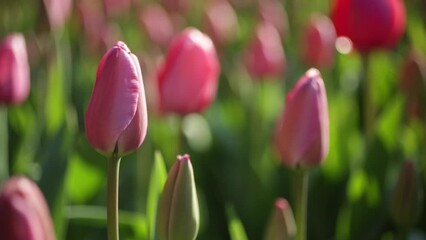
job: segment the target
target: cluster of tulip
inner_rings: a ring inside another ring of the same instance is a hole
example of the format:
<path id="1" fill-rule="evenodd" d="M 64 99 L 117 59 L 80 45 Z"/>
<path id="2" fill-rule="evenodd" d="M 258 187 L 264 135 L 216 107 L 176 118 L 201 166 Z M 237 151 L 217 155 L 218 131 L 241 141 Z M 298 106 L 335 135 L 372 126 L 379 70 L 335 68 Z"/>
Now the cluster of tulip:
<path id="1" fill-rule="evenodd" d="M 216 48 L 222 48 L 235 38 L 238 26 L 236 14 L 228 1 L 220 0 L 207 5 L 205 12 L 206 34 L 193 27 L 188 27 L 176 35 L 170 11 L 185 11 L 188 3 L 184 1 L 164 1 L 167 11 L 157 4 L 147 5 L 139 15 L 139 21 L 150 40 L 162 49 L 168 46 L 168 50 L 155 72 L 154 93 L 145 92 L 145 85 L 152 83 L 144 81 L 139 59 L 124 42 L 118 41 L 105 53 L 98 65 L 96 79 L 84 118 L 85 131 L 89 144 L 108 159 L 107 186 L 107 234 L 109 240 L 119 239 L 119 169 L 121 158 L 135 151 L 144 143 L 148 130 L 148 113 L 149 103 L 154 103 L 153 114 L 175 114 L 181 117 L 205 111 L 214 101 L 218 88 L 221 66 Z M 276 199 L 273 212 L 264 232 L 264 239 L 307 239 L 308 176 L 311 169 L 320 166 L 327 157 L 330 146 L 329 106 L 324 82 L 319 69 L 328 69 L 334 65 L 335 48 L 343 38 L 367 59 L 369 54 L 377 49 L 392 49 L 398 44 L 405 30 L 405 10 L 401 0 L 336 0 L 332 8 L 331 19 L 323 15 L 315 15 L 310 19 L 302 36 L 300 56 L 307 69 L 287 95 L 280 117 L 276 121 L 273 144 L 282 164 L 293 171 L 295 186 L 292 203 L 295 215 L 287 200 L 280 197 Z M 48 207 L 42 193 L 35 183 L 24 177 L 13 176 L 7 180 L 1 178 L 7 175 L 8 161 L 0 161 L 0 181 L 5 180 L 0 193 L 0 239 L 19 240 L 29 239 L 42 240 L 52 240 L 56 238 Z M 183 240 L 196 238 L 200 227 L 200 212 L 193 167 L 188 154 L 178 155 L 170 170 L 158 201 L 158 209 L 154 225 L 157 231 L 150 236 L 162 240 Z M 276 79 L 282 77 L 289 70 L 282 42 L 289 33 L 286 14 L 276 1 L 259 1 L 259 22 L 255 27 L 243 56 L 243 62 L 249 75 L 260 82 L 266 79 Z M 24 36 L 18 33 L 13 33 L 5 37 L 0 46 L 0 105 L 18 105 L 25 101 L 30 92 L 30 70 Z M 414 161 L 404 161 L 391 201 L 391 215 L 397 227 L 405 231 L 413 227 L 417 220 L 422 203 L 422 192 Z M 421 54 L 413 52 L 405 60 L 401 77 L 401 87 L 407 95 L 407 110 L 410 116 L 422 118 L 424 112 L 426 63 Z M 79 9 L 88 39 L 94 46 L 107 45 L 108 30 L 97 29 L 95 16 L 87 15 L 88 3 L 80 2 Z M 46 11 L 52 30 L 60 29 L 70 13 L 71 1 L 45 1 Z M 368 76 L 363 81 L 364 112 L 362 121 L 367 145 L 371 140 L 375 110 L 371 108 L 371 91 Z M 111 16 L 124 12 L 131 6 L 131 0 L 121 1 L 105 0 L 105 14 Z M 282 11 L 277 16 L 273 11 Z"/>

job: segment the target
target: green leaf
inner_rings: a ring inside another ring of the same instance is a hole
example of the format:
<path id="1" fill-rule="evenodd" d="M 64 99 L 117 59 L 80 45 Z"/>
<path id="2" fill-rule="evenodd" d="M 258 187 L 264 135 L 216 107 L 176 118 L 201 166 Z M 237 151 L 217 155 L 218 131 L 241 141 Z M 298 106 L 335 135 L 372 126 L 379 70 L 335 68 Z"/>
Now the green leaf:
<path id="1" fill-rule="evenodd" d="M 149 187 L 148 193 L 146 215 L 147 220 L 148 232 L 149 239 L 156 239 L 156 225 L 157 211 L 159 199 L 163 189 L 163 187 L 167 177 L 167 171 L 165 165 L 164 160 L 160 152 L 156 150 L 154 162 L 152 168 Z"/>
<path id="2" fill-rule="evenodd" d="M 241 221 L 236 214 L 234 209 L 232 206 L 228 206 L 226 209 L 228 220 L 228 229 L 230 234 L 231 240 L 246 240 L 248 239 L 243 225 Z"/>

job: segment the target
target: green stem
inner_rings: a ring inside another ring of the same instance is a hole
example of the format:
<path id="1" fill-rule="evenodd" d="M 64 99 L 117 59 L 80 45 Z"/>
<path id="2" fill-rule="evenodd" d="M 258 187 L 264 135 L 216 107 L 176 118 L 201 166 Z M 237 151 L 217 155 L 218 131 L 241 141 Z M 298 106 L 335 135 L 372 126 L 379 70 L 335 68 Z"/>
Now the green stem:
<path id="1" fill-rule="evenodd" d="M 8 171 L 9 167 L 8 160 L 8 122 L 7 107 L 0 107 L 0 137 L 1 141 L 0 146 L 0 186 L 2 185 L 1 183 L 8 178 Z"/>
<path id="2" fill-rule="evenodd" d="M 361 79 L 361 84 L 363 112 L 363 117 L 364 133 L 367 146 L 368 146 L 372 139 L 374 132 L 374 108 L 371 93 L 371 81 L 369 78 L 369 54 L 362 55 L 363 73 L 363 79 Z"/>
<path id="3" fill-rule="evenodd" d="M 308 196 L 308 171 L 305 169 L 296 169 L 294 177 L 295 183 L 294 193 L 295 199 L 295 217 L 297 228 L 297 240 L 305 240 L 307 232 L 306 231 L 307 202 Z"/>
<path id="4" fill-rule="evenodd" d="M 118 200 L 119 170 L 120 162 L 121 158 L 114 155 L 108 159 L 108 166 L 107 195 L 107 222 L 108 236 L 108 240 L 119 240 L 118 209 Z"/>

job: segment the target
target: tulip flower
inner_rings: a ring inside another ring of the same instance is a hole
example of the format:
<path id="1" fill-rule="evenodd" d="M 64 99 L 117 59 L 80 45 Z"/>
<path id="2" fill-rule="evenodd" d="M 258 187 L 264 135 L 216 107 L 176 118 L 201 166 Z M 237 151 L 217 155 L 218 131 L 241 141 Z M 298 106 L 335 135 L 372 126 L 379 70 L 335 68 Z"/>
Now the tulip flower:
<path id="1" fill-rule="evenodd" d="M 258 25 L 246 51 L 245 58 L 245 64 L 248 71 L 252 77 L 259 80 L 263 78 L 267 78 L 271 77 L 276 78 L 282 76 L 285 66 L 285 62 L 286 62 L 280 36 L 274 26 L 265 22 Z"/>
<path id="2" fill-rule="evenodd" d="M 396 184 L 391 202 L 391 215 L 394 221 L 397 225 L 399 227 L 406 230 L 414 225 L 417 221 L 422 211 L 423 201 L 423 189 L 421 185 L 420 179 L 414 164 L 412 161 L 405 161 L 402 167 Z"/>
<path id="3" fill-rule="evenodd" d="M 128 11 L 131 6 L 132 2 L 131 0 L 104 0 L 103 3 L 104 3 L 104 7 L 108 16 L 114 16 L 122 14 Z"/>
<path id="4" fill-rule="evenodd" d="M 48 207 L 42 193 L 34 182 L 24 177 L 19 177 L 15 176 L 6 181 L 3 186 L 0 193 L 0 239 L 15 240 L 55 240 L 55 235 Z"/>
<path id="5" fill-rule="evenodd" d="M 159 93 L 160 109 L 165 112 L 172 112 L 184 115 L 191 113 L 203 111 L 213 100 L 216 94 L 220 66 L 214 46 L 210 38 L 196 29 L 192 28 L 186 28 L 183 32 L 173 39 L 164 61 L 160 67 L 157 76 Z"/>
<path id="6" fill-rule="evenodd" d="M 149 39 L 154 43 L 162 47 L 167 46 L 171 39 L 173 35 L 174 29 L 172 22 L 168 14 L 160 5 L 153 3 L 145 6 L 142 10 L 139 15 L 139 20 Z"/>
<path id="7" fill-rule="evenodd" d="M 71 14 L 72 10 L 72 0 L 43 0 L 46 10 L 47 15 L 50 25 L 52 29 L 58 29 L 62 27 Z"/>
<path id="8" fill-rule="evenodd" d="M 192 240 L 196 238 L 199 226 L 199 209 L 195 183 L 191 161 L 188 155 L 181 156 L 178 156 L 168 175 L 159 204 L 157 221 L 157 225 L 159 240 Z"/>
<path id="9" fill-rule="evenodd" d="M 419 97 L 426 94 L 426 57 L 418 52 L 412 51 L 406 57 L 403 62 L 401 71 L 400 76 L 400 86 L 402 91 L 408 96 L 415 97 Z"/>
<path id="10" fill-rule="evenodd" d="M 102 154 L 108 157 L 113 155 L 122 156 L 138 148 L 142 143 L 145 137 L 147 129 L 147 112 L 143 81 L 139 62 L 136 56 L 132 54 L 126 45 L 122 42 L 117 42 L 103 57 L 98 67 L 95 85 L 86 111 L 85 124 L 86 132 L 89 143 Z"/>
<path id="11" fill-rule="evenodd" d="M 332 12 L 331 17 L 334 23 L 338 36 L 344 36 L 351 39 L 356 49 L 362 52 L 367 52 L 379 48 L 393 48 L 399 41 L 405 29 L 406 18 L 404 5 L 402 0 L 377 0 L 373 1 L 367 0 L 336 0 Z"/>
<path id="12" fill-rule="evenodd" d="M 259 18 L 261 22 L 266 22 L 274 26 L 278 31 L 283 39 L 287 38 L 289 25 L 288 22 L 288 18 L 287 13 L 280 0 L 263 0 L 259 2 Z"/>
<path id="13" fill-rule="evenodd" d="M 296 233 L 296 226 L 294 218 L 293 213 L 289 204 L 286 199 L 282 198 L 278 198 L 275 202 L 273 212 L 271 216 L 267 225 L 266 232 L 263 239 L 266 240 L 290 240 L 295 239 Z"/>
<path id="14" fill-rule="evenodd" d="M 237 16 L 234 10 L 230 4 L 227 0 L 220 0 L 218 1 L 214 1 L 207 5 L 205 12 L 205 19 L 206 31 L 212 38 L 214 42 L 218 45 L 224 45 L 229 42 L 235 39 L 237 35 L 238 31 L 238 21 Z"/>
<path id="15" fill-rule="evenodd" d="M 314 67 L 327 68 L 333 65 L 334 61 L 335 53 L 335 46 L 336 34 L 334 26 L 330 19 L 328 17 L 321 15 L 313 16 L 307 26 L 303 35 L 302 53 L 302 57 L 305 63 L 310 66 Z"/>
<path id="16" fill-rule="evenodd" d="M 12 33 L 3 40 L 0 45 L 0 104 L 19 104 L 26 100 L 29 93 L 30 85 L 30 73 L 26 48 L 25 40 L 22 34 L 16 33 Z"/>
<path id="17" fill-rule="evenodd" d="M 289 93 L 286 99 L 286 103 L 285 110 L 277 124 L 275 144 L 284 165 L 291 167 L 299 166 L 304 167 L 317 166 L 323 161 L 328 153 L 329 147 L 329 125 L 327 99 L 324 84 L 319 71 L 316 69 L 310 69 L 299 79 L 295 86 Z"/>

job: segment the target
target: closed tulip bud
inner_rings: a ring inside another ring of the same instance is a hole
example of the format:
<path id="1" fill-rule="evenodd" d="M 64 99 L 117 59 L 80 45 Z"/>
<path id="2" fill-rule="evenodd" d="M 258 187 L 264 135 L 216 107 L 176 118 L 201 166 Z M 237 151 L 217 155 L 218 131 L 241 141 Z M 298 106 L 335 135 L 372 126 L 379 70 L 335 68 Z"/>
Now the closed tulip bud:
<path id="1" fill-rule="evenodd" d="M 367 0 L 336 0 L 332 12 L 331 17 L 334 23 L 336 30 L 338 36 L 344 36 L 351 39 L 356 49 L 362 52 L 367 52 L 379 48 L 393 48 L 399 41 L 405 29 L 406 18 L 404 5 L 402 0 L 377 0 L 373 1 Z"/>
<path id="2" fill-rule="evenodd" d="M 335 46 L 336 34 L 334 26 L 330 19 L 328 17 L 321 15 L 317 15 L 312 17 L 305 30 L 303 37 L 303 42 L 302 55 L 304 62 L 308 65 L 312 67 L 327 68 L 332 66 L 334 62 L 335 54 Z"/>
<path id="3" fill-rule="evenodd" d="M 14 33 L 7 36 L 0 44 L 0 104 L 19 104 L 26 100 L 29 93 L 30 85 L 30 73 L 26 48 L 25 40 L 22 34 Z"/>
<path id="4" fill-rule="evenodd" d="M 419 97 L 426 94 L 426 57 L 417 52 L 412 51 L 408 55 L 404 60 L 402 65 L 402 69 L 401 69 L 399 82 L 401 88 L 407 96 L 414 97 Z"/>
<path id="5" fill-rule="evenodd" d="M 44 4 L 46 8 L 46 11 L 49 22 L 52 29 L 58 29 L 62 27 L 71 14 L 72 12 L 72 0 L 44 0 Z"/>
<path id="6" fill-rule="evenodd" d="M 263 240 L 290 240 L 295 239 L 296 233 L 296 226 L 294 216 L 290 206 L 286 199 L 282 198 L 278 198 L 275 202 L 273 211 L 271 216 L 267 225 L 266 231 Z"/>
<path id="7" fill-rule="evenodd" d="M 262 22 L 266 22 L 273 25 L 278 31 L 284 40 L 287 37 L 288 33 L 288 18 L 287 13 L 280 0 L 262 0 L 262 1 L 258 1 L 259 3 L 259 17 Z"/>
<path id="8" fill-rule="evenodd" d="M 50 217 L 49 210 L 42 193 L 35 183 L 24 177 L 12 177 L 4 183 L 0 193 L 0 239 L 15 240 L 54 240 L 55 236 L 52 222 Z"/>
<path id="9" fill-rule="evenodd" d="M 196 238 L 199 226 L 199 209 L 195 183 L 192 166 L 188 155 L 181 156 L 178 156 L 177 160 L 172 167 L 169 173 L 160 199 L 157 220 L 157 225 L 159 240 L 192 240 Z"/>
<path id="10" fill-rule="evenodd" d="M 422 211 L 423 201 L 423 189 L 417 172 L 414 163 L 411 161 L 406 161 L 401 169 L 394 191 L 393 196 L 391 200 L 391 215 L 394 221 L 399 228 L 407 229 L 414 226 L 418 219 Z"/>
<path id="11" fill-rule="evenodd" d="M 248 71 L 252 77 L 258 80 L 265 78 L 276 78 L 282 76 L 285 66 L 285 57 L 279 33 L 274 26 L 265 22 L 258 25 L 246 51 L 245 58 L 245 64 Z"/>
<path id="12" fill-rule="evenodd" d="M 213 100 L 216 94 L 220 67 L 214 46 L 210 38 L 196 29 L 192 28 L 186 28 L 183 32 L 173 39 L 164 61 L 160 67 L 157 75 L 158 83 L 160 107 L 161 111 L 168 112 L 172 112 L 184 115 L 191 113 L 203 111 Z"/>
<path id="13" fill-rule="evenodd" d="M 309 69 L 298 81 L 293 89 L 287 94 L 285 110 L 282 115 L 277 124 L 275 140 L 275 144 L 282 162 L 287 166 L 292 167 L 300 166 L 304 167 L 317 166 L 324 160 L 329 150 L 329 125 L 327 99 L 325 88 L 320 73 L 317 69 Z"/>
<path id="14" fill-rule="evenodd" d="M 142 143 L 145 137 L 147 129 L 147 114 L 145 94 L 141 71 L 138 59 L 127 47 L 123 42 L 117 42 L 103 57 L 98 67 L 95 85 L 86 111 L 85 122 L 86 133 L 89 143 L 96 149 L 105 156 L 110 157 L 114 154 L 121 156 L 137 149 Z"/>
<path id="15" fill-rule="evenodd" d="M 207 33 L 211 36 L 214 42 L 218 45 L 224 45 L 235 39 L 237 35 L 238 31 L 238 21 L 237 16 L 234 10 L 230 4 L 227 0 L 220 0 L 218 1 L 213 1 L 208 4 L 205 10 L 205 21 L 206 29 Z"/>

